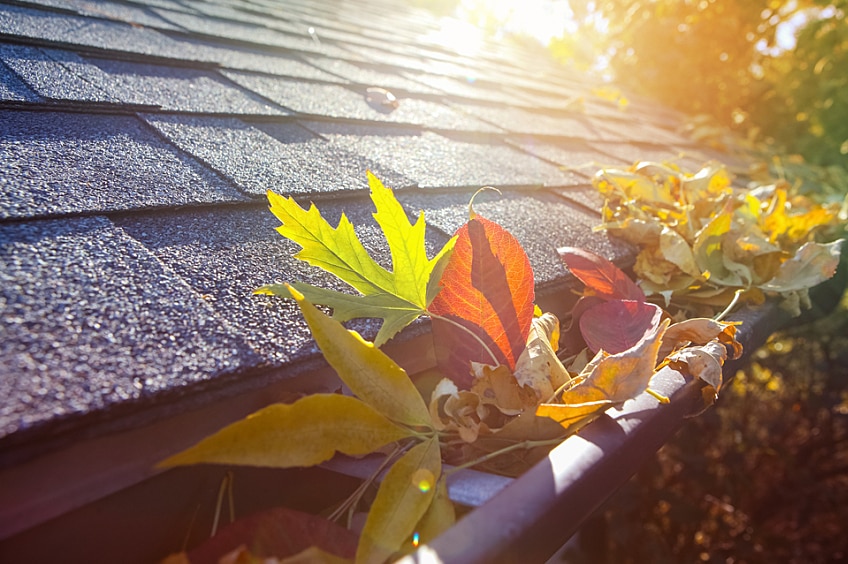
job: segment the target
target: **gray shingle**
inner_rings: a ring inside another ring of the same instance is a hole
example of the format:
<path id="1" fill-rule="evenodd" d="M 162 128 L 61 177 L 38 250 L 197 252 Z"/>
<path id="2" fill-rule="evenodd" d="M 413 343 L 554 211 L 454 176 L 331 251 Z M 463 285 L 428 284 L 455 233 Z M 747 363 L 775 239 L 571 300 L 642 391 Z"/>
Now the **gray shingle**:
<path id="1" fill-rule="evenodd" d="M 478 104 L 451 102 L 451 107 L 493 124 L 511 133 L 517 134 L 544 135 L 584 139 L 598 139 L 599 135 L 580 117 L 566 117 L 534 112 L 515 107 L 494 106 Z"/>
<path id="2" fill-rule="evenodd" d="M 460 113 L 442 104 L 425 100 L 410 98 L 400 99 L 399 107 L 391 112 L 387 109 L 376 109 L 367 103 L 364 94 L 336 85 L 311 83 L 230 71 L 222 71 L 225 75 L 243 86 L 260 94 L 273 101 L 302 114 L 349 119 L 392 122 L 425 126 L 430 128 L 490 132 L 499 131 L 495 127 Z"/>
<path id="3" fill-rule="evenodd" d="M 343 60 L 305 56 L 308 62 L 328 72 L 343 78 L 347 82 L 384 88 L 390 90 L 401 90 L 412 93 L 421 94 L 440 94 L 439 90 L 433 88 L 419 81 L 411 80 L 396 72 L 392 73 L 361 65 L 356 65 Z"/>
<path id="4" fill-rule="evenodd" d="M 691 140 L 682 135 L 661 127 L 656 126 L 632 115 L 630 118 L 616 123 L 608 120 L 598 119 L 593 120 L 602 138 L 622 142 L 630 142 L 656 144 L 670 144 L 683 145 L 690 144 Z"/>
<path id="5" fill-rule="evenodd" d="M 372 160 L 333 146 L 294 123 L 258 124 L 255 127 L 233 118 L 194 118 L 187 116 L 145 115 L 145 119 L 176 144 L 230 178 L 248 193 L 263 197 L 269 188 L 279 193 L 301 194 L 353 190 L 367 190 L 366 170 L 372 170 L 390 185 L 400 187 L 413 185 L 412 181 L 384 166 L 380 166 Z"/>
<path id="6" fill-rule="evenodd" d="M 577 186 L 575 187 L 550 189 L 554 192 L 567 199 L 577 203 L 583 206 L 589 210 L 600 216 L 601 211 L 604 203 L 604 199 L 593 186 Z"/>
<path id="7" fill-rule="evenodd" d="M 197 293 L 207 297 L 207 302 L 237 335 L 246 342 L 268 362 L 278 364 L 311 356 L 317 352 L 296 305 L 290 300 L 275 297 L 251 295 L 254 289 L 264 284 L 301 281 L 342 291 L 353 291 L 334 277 L 293 258 L 299 247 L 274 231 L 281 223 L 263 206 L 223 212 L 196 212 L 149 215 L 118 220 L 118 225 L 145 244 L 157 258 L 180 275 Z M 376 261 L 388 269 L 392 264 L 384 237 L 372 218 L 373 206 L 366 197 L 336 202 L 321 202 L 319 208 L 323 216 L 335 227 L 343 211 L 352 222 L 360 239 Z M 374 338 L 380 322 L 372 320 L 357 320 L 348 325 L 368 338 Z M 432 256 L 448 239 L 434 232 L 427 235 L 428 250 Z"/>
<path id="8" fill-rule="evenodd" d="M 216 73 L 211 71 L 93 58 L 87 58 L 84 78 L 123 102 L 133 104 L 157 105 L 166 110 L 196 112 L 284 115 L 288 112 L 261 99 L 254 94 L 246 92 L 224 80 Z"/>
<path id="9" fill-rule="evenodd" d="M 261 46 L 269 46 L 298 51 L 322 54 L 326 56 L 344 58 L 354 58 L 344 49 L 325 43 L 316 42 L 311 38 L 304 27 L 299 35 L 280 32 L 266 27 L 239 22 L 225 20 L 154 8 L 155 13 L 168 21 L 196 34 L 200 34 L 205 37 L 218 37 L 234 41 Z"/>
<path id="10" fill-rule="evenodd" d="M 495 193 L 483 193 L 475 201 L 474 210 L 482 216 L 498 223 L 514 235 L 525 249 L 533 268 L 537 285 L 549 284 L 565 277 L 565 270 L 556 252 L 557 248 L 565 245 L 580 247 L 611 259 L 622 258 L 633 254 L 632 247 L 621 241 L 613 239 L 602 233 L 592 233 L 592 227 L 598 223 L 597 217 L 578 209 L 557 196 L 545 193 L 530 195 L 505 192 L 501 197 Z M 474 191 L 462 194 L 436 194 L 424 196 L 416 194 L 403 194 L 398 197 L 408 210 L 424 210 L 428 224 L 452 234 L 468 220 L 468 202 Z"/>
<path id="11" fill-rule="evenodd" d="M 0 438 L 47 423 L 53 424 L 80 415 L 206 381 L 259 361 L 258 357 L 228 331 L 203 300 L 136 242 L 101 217 L 0 225 L 0 315 L 3 320 L 3 337 L 0 342 L 0 393 L 4 399 L 0 411 Z"/>
<path id="12" fill-rule="evenodd" d="M 108 211 L 244 200 L 242 196 L 213 174 L 181 155 L 132 117 L 103 115 L 0 111 L 0 217 L 7 218 Z"/>
<path id="13" fill-rule="evenodd" d="M 207 48 L 211 59 L 218 63 L 223 67 L 237 70 L 254 71 L 281 76 L 342 83 L 344 80 L 299 59 L 281 55 L 244 49 L 212 47 Z M 198 50 L 206 47 L 202 46 Z"/>
<path id="14" fill-rule="evenodd" d="M 266 45 L 278 45 L 280 33 L 262 26 L 244 22 L 232 21 L 196 14 L 192 14 L 181 11 L 173 11 L 154 7 L 153 11 L 160 17 L 181 28 L 194 33 Z"/>
<path id="15" fill-rule="evenodd" d="M 102 0 L 36 0 L 33 2 L 41 5 L 73 10 L 80 15 L 111 19 L 140 25 L 163 29 L 179 29 L 151 12 L 147 7 L 134 6 L 129 4 Z"/>
<path id="16" fill-rule="evenodd" d="M 180 52 L 177 43 L 168 37 L 149 28 L 135 27 L 126 24 L 78 16 L 59 14 L 53 11 L 32 9 L 0 4 L 0 33 L 28 38 L 44 40 L 58 44 L 67 44 L 149 55 L 180 57 L 185 56 L 185 52 Z"/>
<path id="17" fill-rule="evenodd" d="M 407 71 L 403 74 L 410 79 L 421 82 L 452 96 L 467 98 L 471 100 L 489 102 L 515 106 L 530 106 L 527 100 L 503 91 L 489 84 L 483 85 L 473 78 L 459 79 L 451 77 L 424 73 L 414 73 Z"/>
<path id="18" fill-rule="evenodd" d="M 0 46 L 0 58 L 30 85 L 39 94 L 47 99 L 118 103 L 118 99 L 108 94 L 89 80 L 83 78 L 89 66 L 81 57 L 69 51 L 5 44 Z"/>
<path id="19" fill-rule="evenodd" d="M 584 184 L 599 167 L 609 164 L 619 166 L 625 162 L 621 158 L 616 158 L 602 151 L 597 147 L 602 147 L 603 143 L 590 144 L 583 141 L 562 139 L 556 141 L 537 139 L 531 136 L 521 136 L 508 139 L 508 142 L 530 153 L 573 170 L 577 178 L 582 177 Z"/>
<path id="20" fill-rule="evenodd" d="M 575 177 L 544 161 L 495 141 L 489 142 L 479 139 L 450 138 L 436 133 L 362 126 L 313 121 L 306 123 L 307 127 L 327 138 L 335 145 L 371 158 L 384 165 L 403 171 L 421 187 L 516 186 L 566 185 L 573 184 Z"/>
<path id="21" fill-rule="evenodd" d="M 0 100 L 6 101 L 31 102 L 39 101 L 39 98 L 27 85 L 23 83 L 15 73 L 0 61 Z"/>

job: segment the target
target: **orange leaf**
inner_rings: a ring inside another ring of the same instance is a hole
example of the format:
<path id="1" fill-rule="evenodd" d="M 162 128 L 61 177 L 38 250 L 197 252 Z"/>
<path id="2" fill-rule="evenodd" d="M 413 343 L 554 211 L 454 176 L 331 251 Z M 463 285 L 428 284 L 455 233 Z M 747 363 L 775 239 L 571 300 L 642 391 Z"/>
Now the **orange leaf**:
<path id="1" fill-rule="evenodd" d="M 513 369 L 526 344 L 533 316 L 534 284 L 533 272 L 526 254 L 518 241 L 502 227 L 477 215 L 458 230 L 455 247 L 440 281 L 441 289 L 428 308 L 433 317 L 433 334 L 438 359 L 444 371 L 462 387 L 470 386 L 469 363 L 473 361 L 493 365 L 503 364 Z"/>

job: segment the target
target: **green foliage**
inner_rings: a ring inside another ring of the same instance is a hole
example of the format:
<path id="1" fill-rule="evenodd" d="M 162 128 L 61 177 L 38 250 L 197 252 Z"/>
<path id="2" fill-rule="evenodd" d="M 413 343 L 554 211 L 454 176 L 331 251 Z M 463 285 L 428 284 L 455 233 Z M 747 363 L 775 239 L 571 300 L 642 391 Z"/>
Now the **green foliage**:
<path id="1" fill-rule="evenodd" d="M 848 2 L 755 0 L 743 2 L 732 0 L 661 0 L 645 1 L 611 0 L 597 3 L 570 2 L 581 25 L 577 33 L 551 42 L 554 54 L 588 68 L 604 60 L 620 85 L 692 115 L 707 114 L 721 125 L 745 132 L 751 138 L 774 142 L 778 152 L 800 153 L 811 164 L 847 166 L 848 162 L 848 18 Z M 794 48 L 777 38 L 799 27 Z"/>
<path id="2" fill-rule="evenodd" d="M 452 241 L 447 244 L 435 258 L 428 259 L 425 247 L 425 224 L 422 213 L 413 225 L 390 191 L 369 171 L 368 176 L 372 200 L 377 210 L 374 217 L 386 237 L 392 257 L 393 270 L 389 271 L 378 264 L 369 254 L 360 241 L 347 217 L 343 214 L 337 228 L 330 226 L 313 204 L 305 211 L 291 197 L 285 198 L 269 190 L 268 195 L 271 210 L 282 223 L 277 229 L 281 235 L 299 244 L 303 248 L 295 256 L 336 276 L 362 295 L 352 295 L 300 283 L 292 285 L 313 302 L 331 306 L 334 310 L 334 318 L 342 322 L 359 317 L 383 318 L 384 322 L 375 340 L 376 344 L 380 346 L 425 312 L 428 304 L 428 283 L 439 260 L 452 249 Z M 260 294 L 274 294 L 288 297 L 289 293 L 284 285 L 269 285 L 255 290 Z"/>

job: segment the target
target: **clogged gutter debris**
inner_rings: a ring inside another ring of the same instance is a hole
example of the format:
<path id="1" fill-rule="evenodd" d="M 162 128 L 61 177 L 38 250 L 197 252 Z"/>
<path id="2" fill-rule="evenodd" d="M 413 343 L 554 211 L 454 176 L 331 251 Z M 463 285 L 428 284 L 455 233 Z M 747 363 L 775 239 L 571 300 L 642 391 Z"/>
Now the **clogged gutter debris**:
<path id="1" fill-rule="evenodd" d="M 804 305 L 808 289 L 834 275 L 841 241 L 820 242 L 839 228 L 835 211 L 790 194 L 781 184 L 736 190 L 723 166 L 709 165 L 692 175 L 658 163 L 638 163 L 628 170 L 604 169 L 595 176 L 595 186 L 606 198 L 601 227 L 642 247 L 635 264 L 638 284 L 606 259 L 577 248 L 558 250 L 569 271 L 586 286 L 561 337 L 559 319 L 534 307 L 534 279 L 529 260 L 517 240 L 499 225 L 478 215 L 469 204 L 469 220 L 433 258 L 426 256 L 424 213 L 412 224 L 393 193 L 368 173 L 376 220 L 388 241 L 394 269 L 386 271 L 369 256 L 345 215 L 333 228 L 313 205 L 306 211 L 292 199 L 268 192 L 271 210 L 281 222 L 278 232 L 303 247 L 296 257 L 333 274 L 357 291 L 354 295 L 298 283 L 265 286 L 255 291 L 296 300 L 322 353 L 354 395 L 314 394 L 290 404 L 270 405 L 163 462 L 162 466 L 214 463 L 278 467 L 313 466 L 330 459 L 337 452 L 355 456 L 378 451 L 386 454 L 386 473 L 367 514 L 355 555 L 356 562 L 383 562 L 433 538 L 453 523 L 456 515 L 447 494 L 446 473 L 472 466 L 515 476 L 546 454 L 549 449 L 608 409 L 646 392 L 662 403 L 669 400 L 651 389 L 651 377 L 663 365 L 705 381 L 709 398 L 720 392 L 724 360 L 741 355 L 734 323 L 721 321 L 737 302 L 757 303 L 774 294 L 795 311 Z M 429 397 L 423 397 L 405 371 L 378 348 L 419 316 L 430 317 L 441 380 Z M 380 318 L 384 320 L 373 344 L 340 324 L 356 317 Z M 365 508 L 364 495 L 376 474 L 332 514 L 339 519 Z M 332 307 L 331 318 L 312 304 Z M 331 546 L 317 539 L 314 551 Z"/>

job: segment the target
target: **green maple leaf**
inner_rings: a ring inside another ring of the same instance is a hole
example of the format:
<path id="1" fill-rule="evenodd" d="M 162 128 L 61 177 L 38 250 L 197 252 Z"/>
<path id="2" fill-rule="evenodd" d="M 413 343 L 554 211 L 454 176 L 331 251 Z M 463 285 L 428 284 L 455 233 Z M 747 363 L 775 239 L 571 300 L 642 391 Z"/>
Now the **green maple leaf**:
<path id="1" fill-rule="evenodd" d="M 360 317 L 380 318 L 384 320 L 374 342 L 379 347 L 419 316 L 426 313 L 432 292 L 427 291 L 432 278 L 437 281 L 439 271 L 434 272 L 441 259 L 448 255 L 453 246 L 453 238 L 432 260 L 427 257 L 425 246 L 425 222 L 422 212 L 412 225 L 403 208 L 393 195 L 374 175 L 368 172 L 372 200 L 376 208 L 375 219 L 385 235 L 391 254 L 393 270 L 389 271 L 374 261 L 357 236 L 351 223 L 343 213 L 337 228 L 333 228 L 322 216 L 313 203 L 306 211 L 293 200 L 268 191 L 271 212 L 283 223 L 276 231 L 303 247 L 294 257 L 335 275 L 361 294 L 353 295 L 299 283 L 291 284 L 310 301 L 333 308 L 333 318 L 341 322 Z M 284 285 L 261 286 L 255 293 L 291 296 Z"/>

